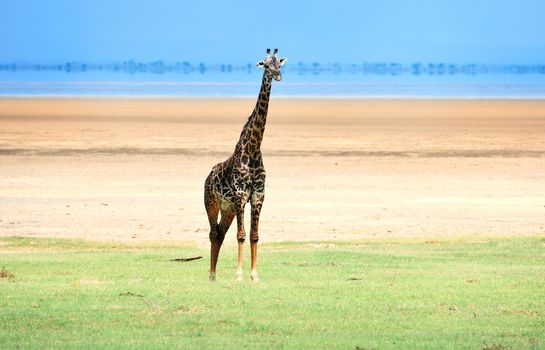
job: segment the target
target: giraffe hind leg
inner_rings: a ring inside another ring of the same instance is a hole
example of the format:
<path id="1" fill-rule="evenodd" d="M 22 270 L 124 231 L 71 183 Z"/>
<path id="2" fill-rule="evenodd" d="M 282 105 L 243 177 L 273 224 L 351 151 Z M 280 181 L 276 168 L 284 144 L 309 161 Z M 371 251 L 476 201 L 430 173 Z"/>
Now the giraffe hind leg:
<path id="1" fill-rule="evenodd" d="M 216 268 L 220 249 L 223 242 L 223 237 L 220 232 L 220 227 L 218 223 L 214 223 L 213 227 L 211 223 L 211 230 L 209 236 L 211 246 L 210 253 L 210 268 L 209 277 L 210 281 L 215 281 L 216 277 Z"/>
<path id="2" fill-rule="evenodd" d="M 205 183 L 204 202 L 209 222 L 210 228 L 209 238 L 211 243 L 210 264 L 210 270 L 209 277 L 210 281 L 215 281 L 216 277 L 216 268 L 219 251 L 223 242 L 223 239 L 218 221 L 219 208 L 218 201 L 212 189 L 211 178 L 210 174 Z"/>
<path id="3" fill-rule="evenodd" d="M 259 236 L 258 232 L 259 226 L 259 219 L 262 206 L 264 199 L 264 192 L 254 192 L 251 198 L 251 228 L 250 232 L 251 260 L 251 278 L 253 282 L 259 282 L 259 279 L 257 271 L 257 244 L 259 240 Z"/>
<path id="4" fill-rule="evenodd" d="M 225 211 L 221 211 L 221 218 L 220 222 L 216 226 L 216 234 L 210 236 L 211 246 L 211 257 L 210 280 L 214 282 L 216 275 L 216 268 L 219 256 L 219 253 L 224 240 L 226 234 L 233 220 L 234 216 L 233 212 Z"/>
<path id="5" fill-rule="evenodd" d="M 213 191 L 211 181 L 211 173 L 205 182 L 204 195 L 204 203 L 208 218 L 210 227 L 210 238 L 215 237 L 217 230 L 218 224 L 219 204 L 217 199 Z"/>

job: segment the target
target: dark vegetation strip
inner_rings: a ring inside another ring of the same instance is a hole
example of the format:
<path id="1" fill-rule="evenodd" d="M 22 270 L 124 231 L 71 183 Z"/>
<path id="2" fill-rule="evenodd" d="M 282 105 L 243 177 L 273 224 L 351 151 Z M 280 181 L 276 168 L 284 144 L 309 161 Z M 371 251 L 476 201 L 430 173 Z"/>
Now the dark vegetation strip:
<path id="1" fill-rule="evenodd" d="M 389 157 L 412 158 L 525 158 L 541 158 L 545 157 L 545 150 L 497 150 L 449 150 L 427 151 L 423 150 L 405 151 L 365 151 L 355 150 L 333 151 L 310 151 L 302 150 L 280 151 L 271 151 L 267 152 L 267 156 L 276 157 L 297 157 L 314 156 L 337 157 Z M 230 153 L 194 148 L 145 148 L 129 147 L 107 148 L 63 148 L 49 149 L 27 148 L 0 148 L 0 156 L 65 156 L 88 155 L 161 155 L 184 156 L 228 156 Z"/>

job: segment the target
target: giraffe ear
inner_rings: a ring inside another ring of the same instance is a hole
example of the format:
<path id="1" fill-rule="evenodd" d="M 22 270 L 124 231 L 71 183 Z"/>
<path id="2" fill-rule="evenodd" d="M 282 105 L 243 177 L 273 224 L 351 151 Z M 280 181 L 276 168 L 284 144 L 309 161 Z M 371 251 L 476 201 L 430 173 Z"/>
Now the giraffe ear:
<path id="1" fill-rule="evenodd" d="M 287 58 L 281 58 L 280 61 L 280 66 L 282 66 L 287 62 Z"/>
<path id="2" fill-rule="evenodd" d="M 262 61 L 258 61 L 256 65 L 258 67 L 264 67 L 264 61 L 260 60 Z"/>

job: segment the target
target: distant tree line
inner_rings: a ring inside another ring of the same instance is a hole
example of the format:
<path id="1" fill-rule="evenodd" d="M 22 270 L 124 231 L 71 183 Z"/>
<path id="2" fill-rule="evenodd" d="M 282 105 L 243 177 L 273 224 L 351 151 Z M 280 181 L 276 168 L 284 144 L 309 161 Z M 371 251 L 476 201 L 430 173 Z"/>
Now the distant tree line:
<path id="1" fill-rule="evenodd" d="M 419 62 L 408 64 L 389 62 L 369 62 L 348 64 L 340 63 L 299 62 L 285 67 L 287 71 L 302 75 L 339 74 L 388 75 L 394 76 L 399 75 L 452 75 L 459 74 L 468 75 L 491 74 L 545 74 L 545 64 L 522 65 L 518 64 L 503 64 L 499 65 L 472 63 L 464 64 L 442 63 L 425 63 Z M 89 63 L 74 61 L 53 64 L 45 63 L 23 63 L 19 62 L 5 63 L 0 63 L 0 72 L 32 71 L 36 72 L 45 71 L 55 71 L 68 73 L 103 72 L 117 72 L 127 74 L 163 74 L 174 73 L 178 74 L 235 73 L 251 73 L 259 69 L 253 64 L 215 64 L 183 62 L 167 62 L 163 61 L 143 62 L 128 60 L 128 61 L 105 63 Z"/>

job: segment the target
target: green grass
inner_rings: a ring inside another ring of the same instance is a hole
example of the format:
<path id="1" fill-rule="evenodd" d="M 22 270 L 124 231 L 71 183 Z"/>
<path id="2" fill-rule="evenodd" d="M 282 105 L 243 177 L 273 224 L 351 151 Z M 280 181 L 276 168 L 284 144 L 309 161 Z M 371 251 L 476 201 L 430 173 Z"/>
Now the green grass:
<path id="1" fill-rule="evenodd" d="M 228 246 L 221 251 L 217 283 L 208 282 L 208 250 L 180 243 L 126 244 L 52 239 L 0 238 L 0 267 L 4 272 L 0 278 L 0 348 L 134 348 L 292 349 L 545 349 L 545 239 L 541 237 L 526 238 L 469 240 L 430 242 L 411 240 L 388 241 L 378 240 L 337 243 L 298 243 L 262 245 L 259 252 L 260 284 L 251 284 L 247 268 L 244 282 L 235 282 L 236 247 Z M 204 255 L 203 259 L 190 262 L 173 262 L 169 259 Z"/>

